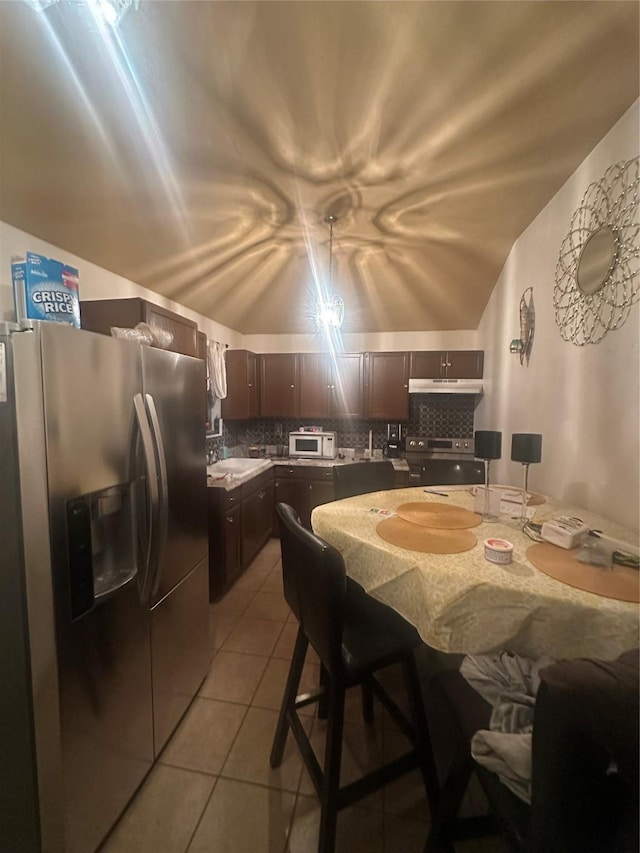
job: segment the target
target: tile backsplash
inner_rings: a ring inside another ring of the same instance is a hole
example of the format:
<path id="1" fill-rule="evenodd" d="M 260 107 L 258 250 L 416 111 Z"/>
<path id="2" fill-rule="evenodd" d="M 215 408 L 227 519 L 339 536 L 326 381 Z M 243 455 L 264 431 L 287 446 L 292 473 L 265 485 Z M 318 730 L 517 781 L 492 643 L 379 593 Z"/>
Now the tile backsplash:
<path id="1" fill-rule="evenodd" d="M 327 431 L 337 431 L 338 446 L 349 448 L 368 447 L 370 429 L 374 449 L 380 449 L 386 437 L 387 422 L 380 421 L 337 419 L 314 420 L 310 419 L 259 418 L 245 421 L 224 421 L 224 438 L 208 439 L 213 447 L 223 443 L 229 447 L 244 444 L 271 445 L 288 442 L 288 433 L 302 426 L 317 424 Z M 404 434 L 472 438 L 474 429 L 474 411 L 477 398 L 471 395 L 410 395 L 409 420 L 403 423 Z M 281 425 L 282 438 L 276 434 L 277 425 Z"/>

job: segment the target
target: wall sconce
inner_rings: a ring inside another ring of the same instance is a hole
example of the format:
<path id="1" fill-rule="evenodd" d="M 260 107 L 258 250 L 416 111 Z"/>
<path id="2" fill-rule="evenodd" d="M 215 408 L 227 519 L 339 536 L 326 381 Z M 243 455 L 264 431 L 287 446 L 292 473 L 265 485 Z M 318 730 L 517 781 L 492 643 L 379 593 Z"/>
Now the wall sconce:
<path id="1" fill-rule="evenodd" d="M 535 324 L 535 311 L 533 301 L 533 288 L 529 287 L 523 293 L 520 300 L 519 312 L 520 318 L 520 338 L 512 340 L 509 347 L 509 352 L 520 355 L 520 365 L 524 364 L 525 360 L 528 366 L 533 341 Z M 527 294 L 529 294 L 529 300 L 527 303 Z"/>

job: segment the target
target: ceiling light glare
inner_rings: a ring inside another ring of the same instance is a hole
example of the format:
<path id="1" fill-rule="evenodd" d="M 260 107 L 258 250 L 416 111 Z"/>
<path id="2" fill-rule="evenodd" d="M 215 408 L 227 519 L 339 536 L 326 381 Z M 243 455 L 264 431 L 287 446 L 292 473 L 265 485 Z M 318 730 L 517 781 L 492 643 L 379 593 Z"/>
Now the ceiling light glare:
<path id="1" fill-rule="evenodd" d="M 95 16 L 106 24 L 115 28 L 120 22 L 131 6 L 137 10 L 139 4 L 139 0 L 86 0 Z"/>
<path id="2" fill-rule="evenodd" d="M 43 11 L 47 8 L 55 3 L 59 2 L 59 0 L 23 0 L 28 6 L 37 11 Z"/>
<path id="3" fill-rule="evenodd" d="M 130 7 L 132 6 L 137 10 L 139 4 L 139 0 L 22 0 L 29 6 L 38 12 L 42 12 L 51 6 L 60 2 L 74 3 L 74 5 L 80 6 L 84 5 L 89 7 L 97 20 L 111 27 L 116 27 L 120 22 Z"/>
<path id="4" fill-rule="evenodd" d="M 330 295 L 318 301 L 316 307 L 316 325 L 321 330 L 337 329 L 341 328 L 344 318 L 344 301 L 339 295 Z"/>
<path id="5" fill-rule="evenodd" d="M 104 20 L 108 25 L 115 26 L 118 16 L 118 12 L 114 5 L 108 0 L 100 0 L 98 4 L 98 9 Z"/>

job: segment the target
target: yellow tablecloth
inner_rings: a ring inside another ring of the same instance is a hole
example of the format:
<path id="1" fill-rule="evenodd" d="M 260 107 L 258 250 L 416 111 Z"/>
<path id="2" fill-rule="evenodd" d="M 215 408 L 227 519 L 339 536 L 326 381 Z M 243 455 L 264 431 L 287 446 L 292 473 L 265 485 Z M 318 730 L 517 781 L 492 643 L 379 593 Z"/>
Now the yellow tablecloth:
<path id="1" fill-rule="evenodd" d="M 394 608 L 416 627 L 426 644 L 442 651 L 476 654 L 506 650 L 533 658 L 546 654 L 554 658 L 588 656 L 610 659 L 639 643 L 639 605 L 609 599 L 570 587 L 540 572 L 524 556 L 532 541 L 521 530 L 521 522 L 502 515 L 497 523 L 484 523 L 473 529 L 479 543 L 468 552 L 448 555 L 423 554 L 392 545 L 377 536 L 376 525 L 385 517 L 369 511 L 372 507 L 393 510 L 401 504 L 414 501 L 446 501 L 471 510 L 474 499 L 467 489 L 442 488 L 450 494 L 448 498 L 427 494 L 420 487 L 367 494 L 318 506 L 312 513 L 312 525 L 315 532 L 342 552 L 348 574 L 376 598 Z M 634 544 L 638 538 L 617 525 L 591 513 L 549 501 L 537 509 L 536 521 L 559 515 L 579 515 L 589 526 L 617 539 Z M 512 564 L 496 565 L 484 559 L 484 539 L 493 537 L 505 538 L 515 545 Z"/>

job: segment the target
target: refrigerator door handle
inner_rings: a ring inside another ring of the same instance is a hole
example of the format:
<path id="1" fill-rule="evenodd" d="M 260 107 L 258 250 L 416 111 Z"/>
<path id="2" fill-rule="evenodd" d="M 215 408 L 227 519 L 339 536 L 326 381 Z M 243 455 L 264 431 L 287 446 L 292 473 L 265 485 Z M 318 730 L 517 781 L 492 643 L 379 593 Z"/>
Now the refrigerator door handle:
<path id="1" fill-rule="evenodd" d="M 134 397 L 134 408 L 142 441 L 146 471 L 146 489 L 149 523 L 143 577 L 141 587 L 141 596 L 144 601 L 148 601 L 150 594 L 151 572 L 153 546 L 159 519 L 159 499 L 158 476 L 152 435 L 142 395 L 138 392 Z"/>
<path id="2" fill-rule="evenodd" d="M 168 517 L 169 513 L 168 500 L 168 483 L 165 450 L 157 410 L 152 395 L 145 394 L 146 403 L 155 441 L 159 471 L 159 525 L 154 548 L 155 556 L 155 564 L 153 568 L 152 595 L 157 595 L 161 579 L 160 562 L 165 546 L 168 532 Z"/>

